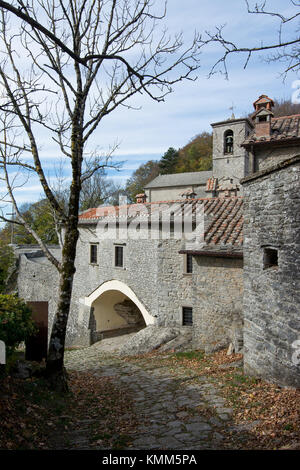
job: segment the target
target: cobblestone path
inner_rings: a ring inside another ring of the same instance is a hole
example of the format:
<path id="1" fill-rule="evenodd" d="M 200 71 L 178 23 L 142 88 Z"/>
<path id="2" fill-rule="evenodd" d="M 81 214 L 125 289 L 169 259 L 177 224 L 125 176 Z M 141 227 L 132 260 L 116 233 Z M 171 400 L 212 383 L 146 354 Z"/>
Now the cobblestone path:
<path id="1" fill-rule="evenodd" d="M 88 370 L 100 378 L 109 376 L 117 386 L 124 386 L 130 393 L 134 400 L 136 411 L 139 418 L 139 424 L 135 431 L 130 449 L 165 449 L 180 450 L 223 449 L 224 434 L 231 430 L 242 440 L 247 438 L 247 430 L 239 429 L 231 423 L 232 409 L 226 408 L 224 404 L 224 400 L 218 393 L 214 385 L 205 377 L 195 377 L 191 371 L 186 370 L 181 366 L 176 367 L 176 374 L 167 367 L 132 363 L 114 354 L 101 350 L 101 343 L 96 343 L 92 347 L 66 352 L 65 363 L 67 369 L 81 371 Z M 69 438 L 73 443 L 74 448 L 89 448 L 88 441 L 88 429 L 89 425 L 87 421 L 75 435 L 70 434 Z"/>

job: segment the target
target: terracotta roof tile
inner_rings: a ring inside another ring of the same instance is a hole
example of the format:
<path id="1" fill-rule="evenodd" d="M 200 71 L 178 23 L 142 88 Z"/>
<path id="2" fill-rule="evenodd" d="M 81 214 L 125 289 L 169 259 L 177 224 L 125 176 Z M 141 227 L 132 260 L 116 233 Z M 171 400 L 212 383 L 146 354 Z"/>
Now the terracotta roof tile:
<path id="1" fill-rule="evenodd" d="M 266 137 L 257 137 L 255 131 L 255 127 L 248 137 L 243 143 L 243 145 L 255 144 L 262 142 L 287 141 L 293 139 L 300 139 L 300 113 L 295 115 L 287 116 L 282 116 L 271 119 L 271 131 L 270 136 Z"/>
<path id="2" fill-rule="evenodd" d="M 218 184 L 218 178 L 211 177 L 210 179 L 209 177 L 206 183 L 206 192 L 216 191 Z"/>
<path id="3" fill-rule="evenodd" d="M 211 219 L 211 221 L 205 232 L 206 249 L 208 248 L 214 248 L 217 244 L 220 248 L 229 247 L 234 248 L 241 247 L 243 240 L 242 232 L 243 216 L 243 202 L 242 198 L 235 197 L 231 198 L 217 199 L 205 212 Z"/>
<path id="4" fill-rule="evenodd" d="M 125 209 L 135 216 L 139 213 L 143 216 L 146 217 L 158 211 L 168 210 L 174 203 L 177 203 L 177 211 L 174 212 L 174 216 L 183 214 L 187 215 L 194 215 L 199 208 L 199 205 L 204 208 L 205 220 L 205 233 L 204 237 L 205 243 L 203 250 L 231 251 L 240 250 L 243 243 L 243 199 L 240 197 L 228 197 L 226 198 L 204 198 L 168 201 L 140 204 L 133 204 L 125 206 L 109 206 L 90 209 L 79 216 L 79 224 L 89 223 L 95 223 L 99 220 L 107 217 L 117 219 L 122 216 L 120 208 Z"/>

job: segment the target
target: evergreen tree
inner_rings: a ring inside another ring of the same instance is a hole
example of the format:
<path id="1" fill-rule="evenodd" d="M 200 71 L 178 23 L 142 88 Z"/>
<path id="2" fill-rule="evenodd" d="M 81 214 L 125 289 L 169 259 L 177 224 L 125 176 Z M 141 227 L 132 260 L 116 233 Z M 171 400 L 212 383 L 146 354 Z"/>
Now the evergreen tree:
<path id="1" fill-rule="evenodd" d="M 171 174 L 176 172 L 176 166 L 178 162 L 179 154 L 179 152 L 172 147 L 170 147 L 164 154 L 159 163 L 159 166 L 161 174 Z"/>

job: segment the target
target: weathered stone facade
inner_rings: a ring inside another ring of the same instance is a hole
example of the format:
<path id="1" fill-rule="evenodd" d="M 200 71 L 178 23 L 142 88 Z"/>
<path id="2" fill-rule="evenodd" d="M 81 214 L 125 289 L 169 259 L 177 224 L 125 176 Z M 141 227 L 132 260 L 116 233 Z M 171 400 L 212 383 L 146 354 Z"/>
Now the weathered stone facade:
<path id="1" fill-rule="evenodd" d="M 281 385 L 300 386 L 300 363 L 295 354 L 300 343 L 296 343 L 300 338 L 300 266 L 299 262 L 300 248 L 300 157 L 295 157 L 267 170 L 259 172 L 244 180 L 244 291 L 244 353 L 245 373 L 253 375 L 258 375 L 268 380 L 275 381 Z"/>
<path id="2" fill-rule="evenodd" d="M 241 344 L 238 344 L 236 335 L 241 336 L 242 332 L 243 277 L 243 261 L 242 257 L 237 259 L 224 257 L 220 258 L 204 256 L 194 256 L 193 292 L 195 309 L 194 318 L 194 346 L 199 349 L 203 349 L 210 353 L 221 346 L 226 347 L 230 343 L 234 344 L 236 352 L 241 350 Z"/>
<path id="3" fill-rule="evenodd" d="M 184 247 L 182 239 L 165 233 L 160 226 L 160 238 L 152 240 L 150 230 L 139 239 L 121 238 L 100 240 L 97 236 L 97 221 L 83 218 L 80 224 L 80 235 L 77 247 L 76 270 L 73 286 L 73 293 L 67 335 L 66 345 L 82 345 L 98 339 L 111 330 L 127 330 L 132 323 L 126 315 L 120 315 L 116 306 L 124 305 L 131 301 L 142 314 L 145 324 L 180 327 L 183 325 L 183 307 L 192 307 L 193 327 L 193 341 L 196 347 L 204 347 L 208 350 L 229 344 L 235 315 L 241 316 L 242 277 L 241 262 L 237 260 L 219 259 L 208 258 L 207 262 L 203 264 L 203 259 L 193 258 L 193 273 L 186 273 L 185 254 L 179 253 Z M 55 314 L 58 277 L 55 268 L 42 257 L 32 258 L 22 255 L 20 264 L 19 287 L 19 295 L 28 300 L 48 300 L 51 323 Z M 238 214 L 235 207 L 241 207 L 239 201 L 212 199 L 210 203 L 206 200 L 199 200 L 199 204 L 205 204 L 210 211 L 209 220 L 211 227 L 211 242 L 206 248 L 212 250 L 218 237 L 217 224 L 210 223 L 224 213 L 228 214 L 228 223 L 232 230 L 232 216 Z M 124 265 L 120 267 L 115 267 L 115 249 L 122 246 Z M 97 262 L 90 263 L 90 245 L 97 246 Z M 200 324 L 201 334 L 208 333 L 206 342 L 201 341 L 196 331 Z M 44 277 L 38 277 L 38 272 L 45 272 Z M 231 249 L 231 238 L 226 248 Z"/>
<path id="4" fill-rule="evenodd" d="M 285 147 L 279 146 L 280 147 L 272 146 L 263 146 L 256 148 L 255 152 L 256 166 L 256 171 L 264 170 L 286 160 L 295 156 L 299 153 L 299 145 L 294 146 Z"/>

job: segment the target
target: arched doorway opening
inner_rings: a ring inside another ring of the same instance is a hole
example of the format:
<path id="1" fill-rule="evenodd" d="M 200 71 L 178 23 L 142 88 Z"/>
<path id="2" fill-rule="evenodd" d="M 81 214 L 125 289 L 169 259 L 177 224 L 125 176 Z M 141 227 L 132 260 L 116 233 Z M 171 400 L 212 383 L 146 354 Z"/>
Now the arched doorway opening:
<path id="1" fill-rule="evenodd" d="M 155 322 L 154 318 L 147 310 L 132 290 L 125 284 L 119 281 L 113 280 L 104 283 L 100 286 L 87 297 L 85 299 L 85 304 L 91 308 L 91 319 L 90 323 L 91 333 L 91 340 L 93 343 L 102 339 L 138 331 L 146 326 Z"/>

